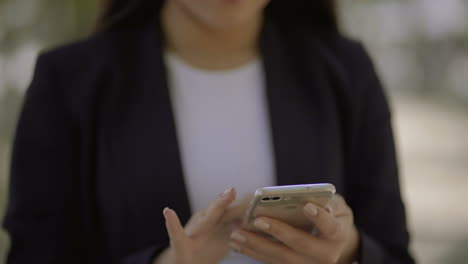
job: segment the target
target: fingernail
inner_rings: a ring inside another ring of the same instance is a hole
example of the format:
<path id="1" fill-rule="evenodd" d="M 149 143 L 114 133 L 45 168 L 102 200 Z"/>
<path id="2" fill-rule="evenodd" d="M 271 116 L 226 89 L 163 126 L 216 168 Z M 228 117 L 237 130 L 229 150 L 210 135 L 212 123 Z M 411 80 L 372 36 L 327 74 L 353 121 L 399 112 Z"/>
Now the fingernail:
<path id="1" fill-rule="evenodd" d="M 230 187 L 230 188 L 224 191 L 220 196 L 221 199 L 224 199 L 228 197 L 228 195 L 232 192 L 233 188 L 234 187 Z"/>
<path id="2" fill-rule="evenodd" d="M 167 208 L 164 208 L 163 213 L 164 216 L 167 216 L 167 212 L 171 209 L 169 207 L 165 207 Z"/>
<path id="3" fill-rule="evenodd" d="M 315 206 L 312 204 L 307 204 L 305 207 L 305 211 L 312 216 L 316 216 L 318 214 L 318 210 L 317 210 L 316 206 Z"/>
<path id="4" fill-rule="evenodd" d="M 232 233 L 230 237 L 234 240 L 241 243 L 244 243 L 248 240 L 238 232 L 236 231 Z"/>
<path id="5" fill-rule="evenodd" d="M 241 250 L 240 246 L 234 243 L 230 242 L 229 245 L 231 249 L 239 253 L 241 252 Z"/>
<path id="6" fill-rule="evenodd" d="M 254 226 L 262 230 L 268 230 L 270 228 L 270 224 L 265 221 L 261 219 L 256 219 L 254 222 Z"/>
<path id="7" fill-rule="evenodd" d="M 332 210 L 331 206 L 327 206 L 326 205 L 325 210 L 331 214 L 333 213 L 333 208 Z"/>

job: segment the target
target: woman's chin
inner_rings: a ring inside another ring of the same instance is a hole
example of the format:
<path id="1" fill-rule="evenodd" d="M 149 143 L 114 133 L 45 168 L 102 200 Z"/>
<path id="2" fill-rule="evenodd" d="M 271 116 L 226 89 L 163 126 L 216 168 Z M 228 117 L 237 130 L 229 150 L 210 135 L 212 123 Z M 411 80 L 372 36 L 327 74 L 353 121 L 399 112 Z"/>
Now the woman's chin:
<path id="1" fill-rule="evenodd" d="M 216 17 L 209 20 L 208 23 L 210 27 L 221 30 L 227 30 L 234 29 L 241 26 L 248 24 L 252 24 L 253 17 L 246 16 L 246 14 L 244 13 L 232 12 L 225 12 L 221 15 L 217 15 Z"/>

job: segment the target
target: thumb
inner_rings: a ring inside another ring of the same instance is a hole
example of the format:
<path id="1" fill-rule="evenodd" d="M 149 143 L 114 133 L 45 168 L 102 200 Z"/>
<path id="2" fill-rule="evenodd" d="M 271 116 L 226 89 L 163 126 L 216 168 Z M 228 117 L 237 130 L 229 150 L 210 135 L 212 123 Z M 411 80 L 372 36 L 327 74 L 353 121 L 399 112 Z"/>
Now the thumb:
<path id="1" fill-rule="evenodd" d="M 224 223 L 233 222 L 237 222 L 242 221 L 245 215 L 247 210 L 250 205 L 251 201 L 254 196 L 255 195 L 251 194 L 245 196 L 241 199 L 235 202 L 232 206 L 227 209 L 221 221 Z"/>
<path id="2" fill-rule="evenodd" d="M 235 189 L 231 187 L 224 192 L 216 198 L 208 208 L 206 212 L 206 217 L 204 222 L 203 220 L 203 228 L 212 228 L 220 222 L 225 212 L 227 207 L 235 200 L 236 194 Z"/>

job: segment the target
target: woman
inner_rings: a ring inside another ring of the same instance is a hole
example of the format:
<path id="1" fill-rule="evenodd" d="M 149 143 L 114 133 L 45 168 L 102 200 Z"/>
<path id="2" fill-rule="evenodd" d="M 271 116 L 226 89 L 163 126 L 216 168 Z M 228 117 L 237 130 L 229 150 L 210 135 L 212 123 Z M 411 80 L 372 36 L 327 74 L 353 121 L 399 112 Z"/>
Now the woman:
<path id="1" fill-rule="evenodd" d="M 354 263 L 414 263 L 408 252 L 408 237 L 403 206 L 400 195 L 389 109 L 370 60 L 360 45 L 341 36 L 338 31 L 332 1 L 216 0 L 111 0 L 105 5 L 98 32 L 87 40 L 48 52 L 39 57 L 33 82 L 27 93 L 17 132 L 13 155 L 10 200 L 5 224 L 13 242 L 7 263 Z M 308 183 L 333 182 L 340 194 L 328 209 L 309 204 L 304 207 L 304 214 L 318 227 L 319 235 L 314 236 L 273 219 L 258 218 L 255 225 L 276 238 L 276 242 L 243 230 L 235 224 L 243 214 L 245 203 L 234 204 L 235 197 L 241 197 L 261 186 Z M 236 186 L 216 198 L 215 193 L 230 186 Z"/>

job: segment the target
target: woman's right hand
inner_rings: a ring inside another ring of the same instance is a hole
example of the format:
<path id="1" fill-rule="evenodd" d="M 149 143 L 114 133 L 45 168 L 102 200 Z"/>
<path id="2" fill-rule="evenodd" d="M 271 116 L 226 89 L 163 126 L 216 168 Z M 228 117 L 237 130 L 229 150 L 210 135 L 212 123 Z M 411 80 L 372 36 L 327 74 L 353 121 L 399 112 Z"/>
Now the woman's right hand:
<path id="1" fill-rule="evenodd" d="M 234 189 L 230 188 L 216 198 L 212 203 L 205 211 L 199 212 L 192 216 L 185 228 L 181 224 L 179 219 L 175 211 L 168 208 L 164 209 L 164 215 L 166 222 L 166 228 L 168 232 L 170 240 L 170 246 L 156 259 L 155 264 L 188 264 L 197 263 L 212 264 L 219 263 L 226 255 L 229 251 L 229 237 L 234 227 L 235 223 L 240 217 L 240 215 L 231 213 L 225 214 L 226 210 L 231 203 L 235 200 L 236 194 Z"/>

